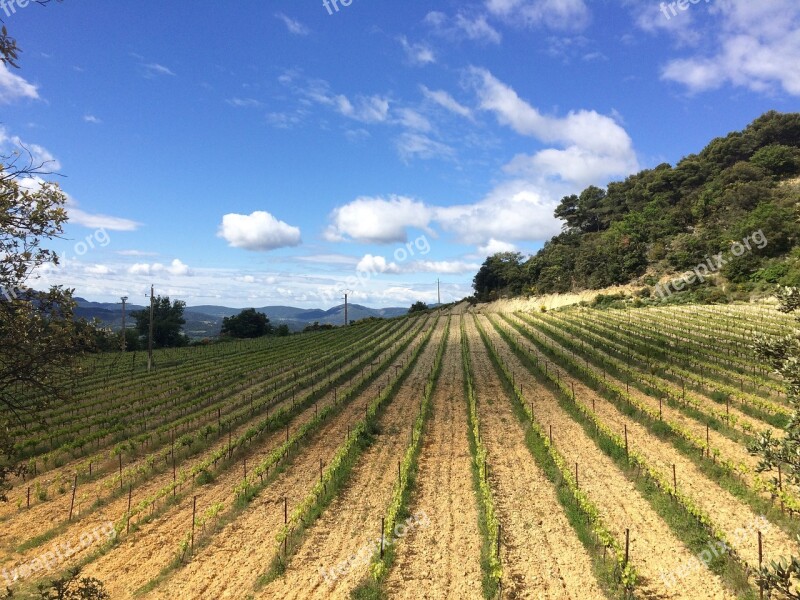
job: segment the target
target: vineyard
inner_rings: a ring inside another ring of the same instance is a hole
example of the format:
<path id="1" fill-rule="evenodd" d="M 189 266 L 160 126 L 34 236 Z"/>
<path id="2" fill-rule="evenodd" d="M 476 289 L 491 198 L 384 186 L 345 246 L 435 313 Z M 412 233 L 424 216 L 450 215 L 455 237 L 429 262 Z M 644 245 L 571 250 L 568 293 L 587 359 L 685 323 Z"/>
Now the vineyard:
<path id="1" fill-rule="evenodd" d="M 697 306 L 603 311 L 577 307 L 558 311 L 496 312 L 459 306 L 424 315 L 359 322 L 348 328 L 294 336 L 156 352 L 152 373 L 142 352 L 88 358 L 82 378 L 74 383 L 74 403 L 50 408 L 44 424 L 30 420 L 14 432 L 29 470 L 0 505 L 0 587 L 10 586 L 16 598 L 39 597 L 35 585 L 78 565 L 83 576 L 101 580 L 112 599 L 237 598 L 759 598 L 754 568 L 798 551 L 800 499 L 783 486 L 780 476 L 760 474 L 746 445 L 765 429 L 778 436 L 791 415 L 782 382 L 756 359 L 749 345 L 757 333 L 784 335 L 793 319 L 768 306 Z"/>

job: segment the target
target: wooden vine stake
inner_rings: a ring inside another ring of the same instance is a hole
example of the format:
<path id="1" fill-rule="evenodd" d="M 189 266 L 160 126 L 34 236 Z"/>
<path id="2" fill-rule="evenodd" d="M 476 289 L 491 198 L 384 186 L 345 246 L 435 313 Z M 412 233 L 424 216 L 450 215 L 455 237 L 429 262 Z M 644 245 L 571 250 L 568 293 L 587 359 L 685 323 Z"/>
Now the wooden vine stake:
<path id="1" fill-rule="evenodd" d="M 625 556 L 624 567 L 627 567 L 629 560 L 630 538 L 630 529 L 626 529 L 625 540 Z"/>
<path id="2" fill-rule="evenodd" d="M 629 458 L 629 450 L 628 439 L 627 424 L 625 424 L 624 427 L 624 438 L 625 446 L 626 458 Z"/>
<path id="3" fill-rule="evenodd" d="M 762 569 L 763 565 L 763 555 L 762 534 L 760 530 L 758 532 L 758 545 L 759 565 L 759 569 Z M 759 583 L 759 596 L 761 600 L 763 600 L 763 584 Z"/>
<path id="4" fill-rule="evenodd" d="M 677 491 L 678 493 L 677 486 L 676 466 L 674 463 L 672 466 L 673 473 L 674 493 L 677 498 Z"/>
<path id="5" fill-rule="evenodd" d="M 385 535 L 385 517 L 381 517 L 381 527 L 380 550 L 380 557 L 382 561 L 384 557 L 385 543 L 384 545 Z"/>
<path id="6" fill-rule="evenodd" d="M 127 512 L 126 535 L 128 535 L 130 531 L 131 508 L 132 498 L 132 485 L 129 485 L 128 504 L 127 508 Z"/>
<path id="7" fill-rule="evenodd" d="M 73 486 L 71 502 L 68 521 L 72 520 L 74 504 L 77 487 L 78 479 L 77 472 L 74 479 L 74 484 Z"/>
<path id="8" fill-rule="evenodd" d="M 193 556 L 194 548 L 195 529 L 196 519 L 196 512 L 197 496 L 193 496 L 193 511 L 192 522 L 191 545 L 191 552 Z"/>

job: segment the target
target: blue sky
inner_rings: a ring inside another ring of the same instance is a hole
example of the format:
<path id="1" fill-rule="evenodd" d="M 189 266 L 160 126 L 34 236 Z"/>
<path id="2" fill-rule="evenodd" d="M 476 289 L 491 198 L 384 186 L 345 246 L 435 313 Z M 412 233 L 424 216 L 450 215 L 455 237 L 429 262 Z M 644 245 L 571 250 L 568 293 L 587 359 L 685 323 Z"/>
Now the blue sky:
<path id="1" fill-rule="evenodd" d="M 712 138 L 743 128 L 766 110 L 796 111 L 800 94 L 800 8 L 792 1 L 718 0 L 678 3 L 566 0 L 383 1 L 353 0 L 349 6 L 320 0 L 197 2 L 68 0 L 43 6 L 7 0 L 0 16 L 23 50 L 20 70 L 0 68 L 0 149 L 23 145 L 64 175 L 55 179 L 70 197 L 67 237 L 53 246 L 63 254 L 62 267 L 42 271 L 40 285 L 59 282 L 92 300 L 112 301 L 123 295 L 142 300 L 152 281 L 157 292 L 197 304 L 331 306 L 339 303 L 340 290 L 350 289 L 353 301 L 373 306 L 406 306 L 416 300 L 436 301 L 436 279 L 441 278 L 443 302 L 471 294 L 471 279 L 486 255 L 508 248 L 531 254 L 560 229 L 551 212 L 562 197 L 698 151 Z"/>

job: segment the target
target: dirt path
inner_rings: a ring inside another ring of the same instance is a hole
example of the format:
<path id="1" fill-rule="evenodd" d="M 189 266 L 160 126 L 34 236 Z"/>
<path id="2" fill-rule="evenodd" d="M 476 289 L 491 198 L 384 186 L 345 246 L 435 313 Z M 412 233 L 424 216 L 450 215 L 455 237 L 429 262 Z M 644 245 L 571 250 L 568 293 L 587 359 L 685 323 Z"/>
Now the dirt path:
<path id="1" fill-rule="evenodd" d="M 145 525 L 129 539 L 124 539 L 119 546 L 87 567 L 84 572 L 105 582 L 113 598 L 124 598 L 156 576 L 176 556 L 181 539 L 191 528 L 192 498 L 188 497 L 153 522 Z M 242 479 L 243 467 L 241 454 L 238 464 L 217 475 L 213 483 L 197 489 L 199 515 L 215 502 L 223 502 L 227 510 L 235 498 L 234 487 Z M 363 414 L 366 399 L 374 396 L 379 385 L 385 384 L 385 380 L 379 379 L 365 392 L 351 402 L 342 413 L 327 423 L 311 439 L 321 435 L 330 438 L 329 442 L 334 449 L 342 442 L 348 426 L 356 422 Z M 248 463 L 254 466 L 284 441 L 285 432 L 274 432 L 248 454 Z M 302 418 L 293 421 L 292 430 L 313 418 L 315 411 L 312 407 L 304 411 Z M 318 473 L 318 458 L 329 455 L 322 452 L 313 456 L 315 467 L 303 470 L 312 478 Z M 303 497 L 293 498 L 299 493 L 293 490 L 288 494 L 284 491 L 280 497 L 281 504 L 285 495 L 298 504 Z M 288 470 L 292 471 L 306 457 L 305 453 Z M 117 588 L 115 581 L 125 580 L 125 589 Z M 204 556 L 208 549 L 203 549 L 193 561 L 193 566 L 200 556 Z M 328 404 L 333 402 L 333 393 L 325 398 Z M 268 545 L 271 549 L 273 535 L 270 533 Z M 227 535 L 223 532 L 216 535 Z"/>
<path id="2" fill-rule="evenodd" d="M 373 445 L 366 450 L 353 470 L 348 485 L 335 499 L 311 529 L 297 553 L 292 560 L 284 577 L 275 581 L 259 594 L 258 598 L 308 599 L 349 598 L 350 592 L 367 574 L 368 564 L 355 563 L 334 579 L 325 580 L 321 575 L 321 569 L 334 569 L 339 565 L 346 564 L 348 559 L 380 536 L 380 522 L 390 501 L 397 474 L 397 463 L 401 460 L 408 445 L 412 416 L 418 410 L 424 387 L 445 328 L 446 319 L 440 319 L 437 329 L 412 372 L 388 407 L 378 423 L 380 431 Z"/>
<path id="3" fill-rule="evenodd" d="M 410 513 L 425 515 L 433 526 L 410 528 L 409 534 L 398 543 L 394 564 L 385 585 L 389 598 L 421 600 L 480 598 L 482 581 L 480 558 L 482 542 L 478 526 L 478 515 L 472 481 L 463 369 L 460 348 L 460 316 L 453 318 L 441 376 L 432 400 L 433 410 L 421 451 L 415 492 L 410 503 Z"/>
<path id="4" fill-rule="evenodd" d="M 503 567 L 504 595 L 508 598 L 565 598 L 584 599 L 605 597 L 595 580 L 590 557 L 571 526 L 559 503 L 553 486 L 539 469 L 524 442 L 524 435 L 471 317 L 466 317 L 467 330 L 474 373 L 483 440 L 489 453 L 490 480 L 502 529 L 501 559 Z"/>
<path id="5" fill-rule="evenodd" d="M 672 481 L 672 467 L 676 467 L 679 491 L 685 494 L 704 512 L 710 516 L 714 524 L 721 530 L 749 565 L 758 565 L 758 550 L 757 537 L 754 533 L 742 536 L 741 532 L 752 532 L 754 528 L 764 524 L 764 520 L 748 506 L 708 477 L 690 460 L 669 443 L 661 440 L 649 432 L 647 428 L 635 420 L 624 415 L 610 402 L 575 378 L 562 370 L 562 379 L 574 384 L 577 401 L 591 410 L 594 403 L 596 415 L 612 430 L 621 435 L 626 424 L 630 447 L 641 454 L 652 468 L 659 472 L 665 481 Z M 797 545 L 778 526 L 771 526 L 764 536 L 764 562 L 797 553 Z M 529 340 L 521 338 L 521 344 L 549 363 L 550 359 L 541 354 Z"/>
<path id="6" fill-rule="evenodd" d="M 635 485 L 623 474 L 609 457 L 602 452 L 579 425 L 559 406 L 558 401 L 549 390 L 533 382 L 525 388 L 526 399 L 534 403 L 537 421 L 546 431 L 552 426 L 556 447 L 569 465 L 578 463 L 580 485 L 597 505 L 608 528 L 620 543 L 624 544 L 625 530 L 630 528 L 632 563 L 641 577 L 636 591 L 646 598 L 683 599 L 692 600 L 696 598 L 721 599 L 736 598 L 724 588 L 720 579 L 704 566 L 681 577 L 679 586 L 669 577 L 692 560 L 693 555 L 636 489 Z M 524 373 L 526 369 L 485 318 L 481 316 L 481 324 L 494 342 L 505 363 L 517 373 Z"/>

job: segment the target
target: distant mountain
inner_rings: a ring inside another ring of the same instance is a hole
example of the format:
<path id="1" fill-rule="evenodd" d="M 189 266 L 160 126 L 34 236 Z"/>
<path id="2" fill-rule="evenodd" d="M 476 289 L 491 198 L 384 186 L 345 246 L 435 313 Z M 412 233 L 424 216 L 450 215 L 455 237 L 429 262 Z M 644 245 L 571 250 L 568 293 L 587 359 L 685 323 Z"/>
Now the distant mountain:
<path id="1" fill-rule="evenodd" d="M 257 312 L 262 312 L 275 324 L 286 324 L 294 331 L 298 331 L 312 323 L 344 325 L 344 304 L 326 310 L 320 309 L 308 309 L 285 306 L 271 306 L 256 308 Z M 186 307 L 184 314 L 186 320 L 185 331 L 192 338 L 214 337 L 218 335 L 224 318 L 239 314 L 242 309 L 210 305 Z M 106 326 L 116 329 L 121 327 L 122 310 L 121 303 L 103 303 L 91 302 L 81 298 L 75 298 L 77 305 L 75 313 L 77 317 L 89 320 L 98 319 Z M 408 309 L 397 307 L 374 309 L 356 304 L 348 304 L 348 320 L 352 322 L 372 317 L 379 318 L 393 318 L 407 314 Z M 127 304 L 126 309 L 129 324 L 135 322 L 130 316 L 131 312 L 147 308 L 143 305 Z"/>

